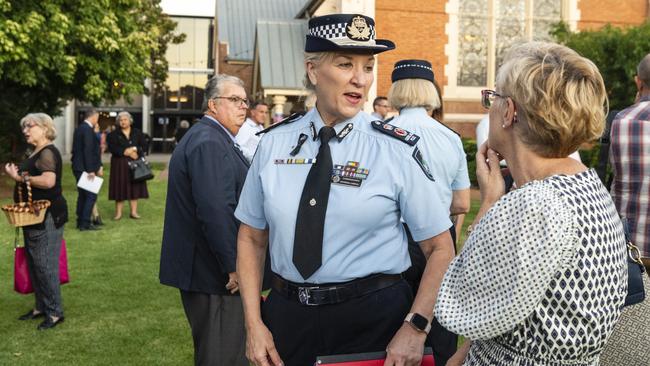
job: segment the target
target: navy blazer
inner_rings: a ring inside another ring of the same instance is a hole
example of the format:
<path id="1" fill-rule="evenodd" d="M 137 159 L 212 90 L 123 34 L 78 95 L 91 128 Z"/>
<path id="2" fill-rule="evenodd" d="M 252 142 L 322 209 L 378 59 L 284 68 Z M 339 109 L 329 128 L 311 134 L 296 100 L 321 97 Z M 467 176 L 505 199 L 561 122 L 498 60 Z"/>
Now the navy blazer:
<path id="1" fill-rule="evenodd" d="M 96 173 L 102 165 L 101 160 L 100 143 L 92 127 L 83 120 L 74 131 L 71 163 L 72 161 L 72 170 L 75 172 L 91 172 Z"/>
<path id="2" fill-rule="evenodd" d="M 175 149 L 170 160 L 164 225 L 162 243 L 159 278 L 161 283 L 187 291 L 215 294 L 229 294 L 225 287 L 228 280 L 228 273 L 236 271 L 236 243 L 240 222 L 235 218 L 234 214 L 249 166 L 248 162 L 236 146 L 228 132 L 209 118 L 203 117 L 200 122 L 192 126 Z"/>

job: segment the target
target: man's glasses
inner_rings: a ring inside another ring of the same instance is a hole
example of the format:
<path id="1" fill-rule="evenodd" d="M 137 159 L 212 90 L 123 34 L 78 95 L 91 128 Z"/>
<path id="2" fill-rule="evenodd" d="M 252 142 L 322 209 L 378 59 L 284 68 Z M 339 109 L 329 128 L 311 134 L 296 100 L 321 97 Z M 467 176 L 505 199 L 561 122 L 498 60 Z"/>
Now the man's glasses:
<path id="1" fill-rule="evenodd" d="M 215 99 L 226 99 L 228 100 L 237 106 L 243 106 L 247 107 L 250 105 L 250 101 L 248 99 L 235 96 L 227 97 L 217 96 L 219 97 L 215 97 Z"/>
<path id="2" fill-rule="evenodd" d="M 497 97 L 506 98 L 508 98 L 508 96 L 502 95 L 492 90 L 491 90 L 486 89 L 481 91 L 481 103 L 484 108 L 489 109 L 493 104 Z"/>

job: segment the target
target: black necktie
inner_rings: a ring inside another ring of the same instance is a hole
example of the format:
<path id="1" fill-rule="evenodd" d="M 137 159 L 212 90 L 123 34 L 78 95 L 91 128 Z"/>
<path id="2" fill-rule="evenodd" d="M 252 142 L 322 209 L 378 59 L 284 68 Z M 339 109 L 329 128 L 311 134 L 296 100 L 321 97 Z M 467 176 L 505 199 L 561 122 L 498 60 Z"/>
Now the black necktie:
<path id="1" fill-rule="evenodd" d="M 300 273 L 305 280 L 311 276 L 322 265 L 322 247 L 325 216 L 328 202 L 331 180 L 330 182 L 333 165 L 328 141 L 337 134 L 333 127 L 323 126 L 318 133 L 321 143 L 315 164 L 313 164 L 306 179 L 299 205 L 296 223 L 293 256 L 293 262 Z"/>

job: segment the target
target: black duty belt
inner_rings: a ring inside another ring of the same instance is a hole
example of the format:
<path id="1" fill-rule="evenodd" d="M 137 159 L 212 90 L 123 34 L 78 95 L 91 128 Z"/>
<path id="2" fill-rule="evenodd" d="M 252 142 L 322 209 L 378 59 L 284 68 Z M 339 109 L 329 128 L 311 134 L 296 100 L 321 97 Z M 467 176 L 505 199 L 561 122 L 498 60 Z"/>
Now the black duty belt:
<path id="1" fill-rule="evenodd" d="M 390 286 L 402 280 L 402 274 L 377 274 L 347 282 L 342 283 L 318 285 L 314 284 L 301 284 L 288 281 L 279 276 L 274 274 L 272 280 L 272 289 L 287 298 L 305 305 L 323 305 L 339 303 L 377 291 Z"/>

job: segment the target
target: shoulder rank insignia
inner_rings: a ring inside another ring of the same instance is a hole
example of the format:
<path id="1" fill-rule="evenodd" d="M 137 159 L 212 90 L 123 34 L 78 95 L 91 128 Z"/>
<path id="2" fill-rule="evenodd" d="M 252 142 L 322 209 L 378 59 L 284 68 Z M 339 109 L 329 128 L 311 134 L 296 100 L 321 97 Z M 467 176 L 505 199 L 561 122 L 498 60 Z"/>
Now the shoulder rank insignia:
<path id="1" fill-rule="evenodd" d="M 415 160 L 422 170 L 429 180 L 436 182 L 435 181 L 435 180 L 428 166 L 428 165 L 424 159 L 421 152 L 417 146 L 414 150 L 412 155 Z"/>
<path id="2" fill-rule="evenodd" d="M 295 113 L 284 119 L 274 124 L 261 131 L 258 132 L 254 135 L 259 135 L 268 132 L 273 129 L 281 125 L 282 125 L 294 122 L 300 118 L 305 114 L 302 113 Z"/>
<path id="3" fill-rule="evenodd" d="M 408 131 L 390 124 L 377 120 L 371 122 L 372 127 L 377 130 L 381 132 L 399 140 L 413 147 L 418 141 L 420 137 Z"/>

